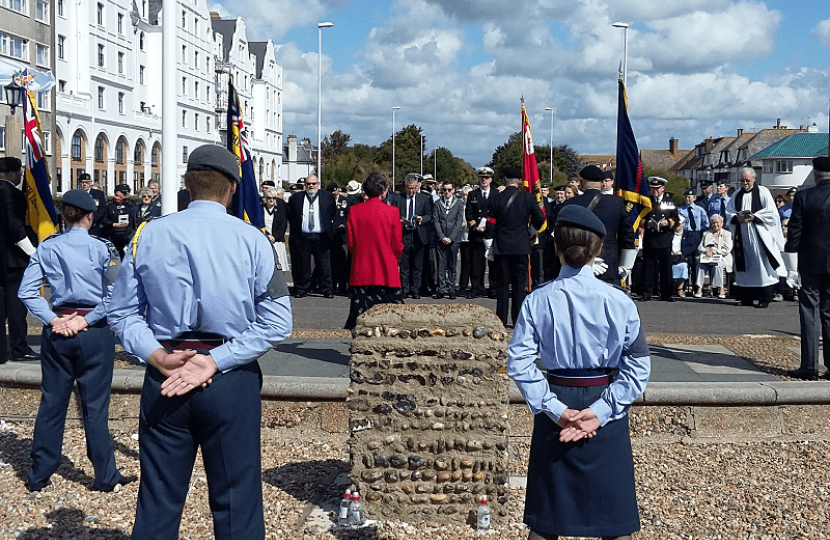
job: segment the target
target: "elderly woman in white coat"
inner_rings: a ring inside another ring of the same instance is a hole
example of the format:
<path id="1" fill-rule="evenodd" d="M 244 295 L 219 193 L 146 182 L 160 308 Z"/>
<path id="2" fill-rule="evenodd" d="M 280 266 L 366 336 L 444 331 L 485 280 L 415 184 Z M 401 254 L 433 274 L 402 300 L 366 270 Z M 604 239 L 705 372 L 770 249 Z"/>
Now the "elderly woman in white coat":
<path id="1" fill-rule="evenodd" d="M 706 276 L 709 276 L 713 294 L 716 288 L 718 297 L 722 299 L 726 298 L 726 276 L 733 270 L 732 249 L 733 245 L 732 234 L 723 227 L 723 218 L 717 214 L 713 214 L 710 218 L 711 227 L 709 231 L 704 232 L 698 251 L 700 258 L 697 271 L 694 294 L 695 297 L 701 298 Z"/>

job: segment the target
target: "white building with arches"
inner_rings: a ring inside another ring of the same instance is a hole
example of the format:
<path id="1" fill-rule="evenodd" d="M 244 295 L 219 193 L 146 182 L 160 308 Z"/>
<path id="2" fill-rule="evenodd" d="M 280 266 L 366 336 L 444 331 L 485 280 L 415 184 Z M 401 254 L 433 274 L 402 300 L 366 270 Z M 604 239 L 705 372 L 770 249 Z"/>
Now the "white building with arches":
<path id="1" fill-rule="evenodd" d="M 160 179 L 163 138 L 161 134 L 162 37 L 159 14 L 151 12 L 151 3 L 144 0 L 99 0 L 90 2 L 63 2 L 55 18 L 56 66 L 56 122 L 54 145 L 56 166 L 53 175 L 54 193 L 59 194 L 76 186 L 79 174 L 87 171 L 108 195 L 119 182 L 131 185 L 134 194 L 152 178 Z M 281 144 L 272 152 L 268 143 L 271 137 L 281 141 L 281 124 L 269 124 L 264 117 L 259 130 L 253 113 L 261 109 L 273 111 L 278 107 L 281 118 L 282 69 L 274 60 L 272 42 L 263 43 L 262 68 L 258 69 L 260 56 L 249 49 L 242 19 L 228 21 L 239 28 L 233 39 L 245 43 L 245 49 L 234 55 L 226 54 L 224 35 L 212 27 L 218 15 L 208 12 L 206 0 L 177 0 L 171 13 L 177 18 L 177 167 L 181 182 L 190 151 L 205 143 L 223 143 L 219 120 L 227 101 L 225 72 L 236 69 L 248 75 L 251 88 L 263 87 L 267 92 L 248 91 L 245 99 L 250 111 L 243 119 L 256 136 L 249 139 L 258 174 L 262 163 L 281 162 Z M 263 166 L 257 181 L 271 178 L 272 168 Z M 269 96 L 277 105 L 268 104 Z"/>

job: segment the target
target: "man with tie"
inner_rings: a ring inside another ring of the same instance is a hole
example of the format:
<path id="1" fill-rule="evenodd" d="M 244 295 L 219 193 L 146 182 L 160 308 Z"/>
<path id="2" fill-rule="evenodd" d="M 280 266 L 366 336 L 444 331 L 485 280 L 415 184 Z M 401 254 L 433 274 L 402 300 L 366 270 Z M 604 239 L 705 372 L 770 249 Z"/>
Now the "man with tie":
<path id="1" fill-rule="evenodd" d="M 709 229 L 709 220 L 705 210 L 695 203 L 696 197 L 696 193 L 694 189 L 690 188 L 684 192 L 685 202 L 687 203 L 677 208 L 678 213 L 684 220 L 684 228 L 681 243 L 681 249 L 682 255 L 689 268 L 690 276 L 697 276 L 697 258 L 698 248 L 702 239 L 703 232 Z M 678 296 L 685 297 L 685 290 L 682 288 L 678 290 Z M 702 291 L 694 290 L 694 297 L 702 297 Z"/>
<path id="2" fill-rule="evenodd" d="M 400 271 L 402 292 L 404 296 L 409 296 L 414 299 L 420 298 L 420 292 L 424 255 L 424 251 L 429 243 L 430 224 L 432 220 L 433 206 L 431 195 L 420 192 L 421 182 L 421 176 L 416 173 L 408 173 L 405 180 L 406 194 L 402 198 L 399 208 L 402 222 L 403 252 L 400 258 Z"/>
<path id="3" fill-rule="evenodd" d="M 437 299 L 443 298 L 445 293 L 450 299 L 455 299 L 456 265 L 464 220 L 464 204 L 462 200 L 454 196 L 454 185 L 448 181 L 444 181 L 442 187 L 443 194 L 434 205 L 433 216 L 433 222 L 438 240 L 437 248 L 438 262 L 438 281 L 437 290 L 433 297 Z"/>
<path id="4" fill-rule="evenodd" d="M 492 243 L 494 226 L 487 221 L 489 198 L 497 193 L 495 189 L 491 189 L 494 171 L 490 168 L 485 166 L 478 169 L 479 183 L 479 189 L 471 191 L 468 196 L 465 211 L 465 217 L 469 232 L 468 236 L 471 246 L 471 291 L 467 298 L 471 299 L 484 295 L 484 284 L 485 264 L 487 264 L 486 251 L 486 245 Z M 490 297 L 495 299 L 495 264 L 490 260 Z"/>
<path id="5" fill-rule="evenodd" d="M 305 181 L 306 190 L 291 197 L 288 204 L 288 216 L 290 227 L 289 245 L 293 269 L 297 269 L 294 275 L 294 297 L 299 298 L 307 297 L 311 284 L 311 262 L 312 256 L 319 276 L 321 292 L 325 298 L 333 298 L 332 280 L 330 262 L 330 250 L 334 239 L 333 222 L 336 210 L 334 200 L 329 192 L 320 190 L 318 177 L 310 174 Z"/>

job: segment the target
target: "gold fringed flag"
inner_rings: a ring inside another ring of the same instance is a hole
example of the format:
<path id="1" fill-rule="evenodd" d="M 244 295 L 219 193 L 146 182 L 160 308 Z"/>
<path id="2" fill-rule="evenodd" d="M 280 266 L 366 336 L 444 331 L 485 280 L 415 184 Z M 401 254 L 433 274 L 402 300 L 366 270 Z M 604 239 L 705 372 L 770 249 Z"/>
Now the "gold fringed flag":
<path id="1" fill-rule="evenodd" d="M 621 75 L 618 82 L 618 115 L 617 138 L 617 163 L 615 192 L 626 201 L 626 207 L 635 232 L 638 228 L 641 220 L 651 209 L 651 201 L 647 184 L 643 177 L 643 171 L 638 148 L 628 114 L 628 107 L 626 89 Z"/>
<path id="2" fill-rule="evenodd" d="M 35 92 L 26 91 L 26 98 L 24 102 L 25 136 L 24 145 L 26 150 L 24 192 L 27 200 L 27 218 L 28 224 L 37 235 L 39 242 L 57 232 L 58 219 L 51 193 L 49 176 L 45 161 L 45 157 L 43 149 L 41 124 L 36 106 Z"/>

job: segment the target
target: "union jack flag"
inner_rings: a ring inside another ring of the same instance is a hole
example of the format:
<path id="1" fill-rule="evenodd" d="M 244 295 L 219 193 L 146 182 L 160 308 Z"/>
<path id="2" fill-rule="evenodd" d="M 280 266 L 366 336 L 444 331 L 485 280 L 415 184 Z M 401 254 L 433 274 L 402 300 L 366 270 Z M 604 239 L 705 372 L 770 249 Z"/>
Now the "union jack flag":
<path id="1" fill-rule="evenodd" d="M 230 78 L 229 81 L 227 123 L 227 149 L 236 156 L 240 164 L 241 179 L 232 200 L 231 208 L 234 215 L 249 222 L 260 229 L 264 227 L 264 218 L 262 208 L 260 203 L 256 180 L 245 128 L 239 104 L 239 98 Z"/>

